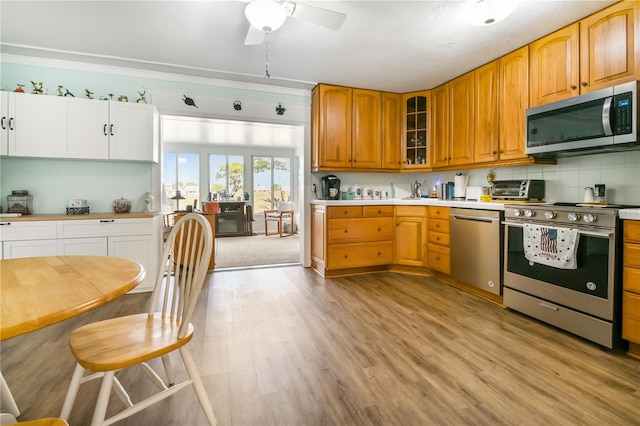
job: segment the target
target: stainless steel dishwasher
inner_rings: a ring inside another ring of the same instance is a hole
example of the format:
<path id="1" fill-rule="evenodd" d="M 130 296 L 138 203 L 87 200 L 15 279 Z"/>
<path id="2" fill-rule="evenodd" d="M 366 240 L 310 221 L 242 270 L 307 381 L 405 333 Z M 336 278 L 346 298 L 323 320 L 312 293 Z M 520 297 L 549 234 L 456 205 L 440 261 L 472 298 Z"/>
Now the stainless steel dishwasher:
<path id="1" fill-rule="evenodd" d="M 450 208 L 450 227 L 451 273 L 452 277 L 459 281 L 497 295 L 502 295 L 502 255 L 503 234 L 501 222 L 504 216 L 503 211 L 454 208 Z"/>

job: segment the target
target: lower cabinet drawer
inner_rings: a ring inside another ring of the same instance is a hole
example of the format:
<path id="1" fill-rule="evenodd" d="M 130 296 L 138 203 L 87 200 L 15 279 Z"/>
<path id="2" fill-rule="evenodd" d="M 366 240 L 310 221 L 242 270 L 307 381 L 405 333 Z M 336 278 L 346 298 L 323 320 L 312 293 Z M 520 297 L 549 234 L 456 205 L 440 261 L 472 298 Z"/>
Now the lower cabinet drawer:
<path id="1" fill-rule="evenodd" d="M 623 267 L 623 289 L 627 291 L 635 292 L 640 294 L 640 268 Z"/>
<path id="2" fill-rule="evenodd" d="M 428 228 L 430 232 L 436 232 L 448 234 L 450 233 L 450 221 L 448 220 L 433 219 L 429 219 L 428 224 Z"/>
<path id="3" fill-rule="evenodd" d="M 328 222 L 328 244 L 365 242 L 392 240 L 394 237 L 394 222 L 393 217 L 383 218 L 338 219 L 330 219 Z"/>
<path id="4" fill-rule="evenodd" d="M 623 262 L 625 266 L 640 268 L 640 244 L 625 243 L 623 251 Z"/>
<path id="5" fill-rule="evenodd" d="M 623 294 L 622 321 L 622 336 L 623 338 L 636 343 L 640 343 L 640 295 L 624 291 Z"/>
<path id="6" fill-rule="evenodd" d="M 428 264 L 429 268 L 442 272 L 449 275 L 451 270 L 450 265 L 450 250 L 448 247 L 444 247 L 437 245 L 433 244 L 429 244 L 427 257 L 428 259 Z"/>
<path id="7" fill-rule="evenodd" d="M 394 245 L 393 241 L 382 241 L 384 242 L 364 243 L 346 244 L 328 245 L 326 268 L 330 270 L 351 268 L 381 265 L 392 264 L 394 260 Z"/>
<path id="8" fill-rule="evenodd" d="M 445 246 L 449 246 L 450 244 L 450 235 L 446 233 L 433 232 L 429 232 L 429 243 L 442 245 Z"/>

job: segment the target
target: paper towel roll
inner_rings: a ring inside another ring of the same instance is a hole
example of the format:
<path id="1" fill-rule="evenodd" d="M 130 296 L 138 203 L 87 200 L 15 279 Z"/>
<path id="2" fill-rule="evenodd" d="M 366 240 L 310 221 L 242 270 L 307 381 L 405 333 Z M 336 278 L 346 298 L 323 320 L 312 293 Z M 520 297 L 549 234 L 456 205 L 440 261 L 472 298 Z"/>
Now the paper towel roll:
<path id="1" fill-rule="evenodd" d="M 467 175 L 456 175 L 454 178 L 454 197 L 457 198 L 465 198 L 466 196 L 466 189 L 468 177 Z"/>

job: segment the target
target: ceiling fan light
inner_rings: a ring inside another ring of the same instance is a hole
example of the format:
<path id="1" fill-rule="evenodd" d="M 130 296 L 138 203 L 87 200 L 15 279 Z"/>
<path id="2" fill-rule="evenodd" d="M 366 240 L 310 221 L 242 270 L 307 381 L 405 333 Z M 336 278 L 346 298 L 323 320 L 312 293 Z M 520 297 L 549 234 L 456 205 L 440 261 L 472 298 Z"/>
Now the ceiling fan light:
<path id="1" fill-rule="evenodd" d="M 498 22 L 509 16 L 516 8 L 518 2 L 515 0 L 471 0 L 465 9 L 464 14 L 464 19 L 473 25 L 482 26 L 487 26 Z"/>
<path id="2" fill-rule="evenodd" d="M 286 10 L 282 5 L 270 0 L 257 0 L 248 4 L 245 9 L 245 15 L 252 26 L 262 31 L 268 32 L 275 31 L 283 25 L 288 15 Z"/>

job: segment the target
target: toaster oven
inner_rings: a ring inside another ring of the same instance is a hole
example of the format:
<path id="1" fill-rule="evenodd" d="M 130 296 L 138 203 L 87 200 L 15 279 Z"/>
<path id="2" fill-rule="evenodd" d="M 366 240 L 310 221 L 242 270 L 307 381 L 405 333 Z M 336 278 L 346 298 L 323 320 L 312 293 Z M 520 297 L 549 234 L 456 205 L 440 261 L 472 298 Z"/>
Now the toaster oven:
<path id="1" fill-rule="evenodd" d="M 521 200 L 525 201 L 536 200 L 542 201 L 545 196 L 545 180 L 540 180 L 525 179 L 523 180 L 512 180 L 494 181 L 491 192 L 492 198 L 496 199 L 513 200 Z"/>

